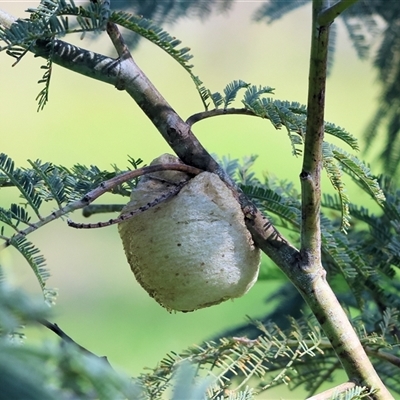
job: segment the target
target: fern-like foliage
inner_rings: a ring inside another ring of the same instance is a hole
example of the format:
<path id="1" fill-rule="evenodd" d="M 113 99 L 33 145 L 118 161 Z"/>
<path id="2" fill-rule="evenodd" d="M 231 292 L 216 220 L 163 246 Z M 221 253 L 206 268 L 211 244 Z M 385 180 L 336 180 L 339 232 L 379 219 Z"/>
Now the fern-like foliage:
<path id="1" fill-rule="evenodd" d="M 175 368 L 187 366 L 189 362 L 197 368 L 180 371 L 186 376 L 191 376 L 186 381 L 193 382 L 193 386 L 199 390 L 204 382 L 209 379 L 207 399 L 232 399 L 228 395 L 241 393 L 247 400 L 252 393 L 258 396 L 271 387 L 284 384 L 290 388 L 305 387 L 310 395 L 316 393 L 321 385 L 334 379 L 335 373 L 342 369 L 328 340 L 323 337 L 314 317 L 297 319 L 289 318 L 289 328 L 283 329 L 271 322 L 263 324 L 257 321 L 249 322 L 259 330 L 255 340 L 244 337 L 225 337 L 212 341 L 207 341 L 198 346 L 193 346 L 179 353 L 170 353 L 153 369 L 140 375 L 138 379 L 144 391 L 145 398 L 161 398 L 173 381 Z M 365 344 L 375 343 L 376 349 L 382 343 L 384 348 L 389 348 L 389 335 L 382 335 L 378 342 L 376 334 L 369 334 L 364 330 L 361 336 Z M 331 399 L 347 399 L 350 393 L 357 398 L 365 398 L 372 393 L 361 387 L 356 387 L 335 395 Z M 387 326 L 385 321 L 396 324 L 398 320 L 391 315 L 384 318 L 381 323 Z M 359 319 L 354 321 L 356 327 L 364 326 Z M 394 373 L 396 367 L 389 365 L 388 369 Z M 253 387 L 253 391 L 248 391 L 247 386 Z M 394 381 L 400 382 L 397 376 Z M 263 395 L 268 397 L 268 391 Z"/>
<path id="2" fill-rule="evenodd" d="M 116 5 L 115 2 L 111 2 L 111 8 L 123 10 L 125 9 L 134 10 L 137 15 L 142 15 L 159 23 L 164 23 L 172 24 L 177 22 L 181 18 L 187 17 L 189 14 L 191 18 L 199 18 L 204 19 L 211 15 L 212 12 L 220 13 L 229 10 L 231 6 L 232 0 L 209 0 L 206 2 L 199 2 L 196 0 L 188 0 L 184 2 L 175 2 L 171 3 L 161 2 L 152 2 L 146 1 L 133 3 L 129 0 L 119 0 Z"/>
<path id="3" fill-rule="evenodd" d="M 364 191 L 370 194 L 378 204 L 383 204 L 385 197 L 377 181 L 372 175 L 368 167 L 357 158 L 334 145 L 325 142 L 323 146 L 323 163 L 329 179 L 333 186 L 337 190 L 340 199 L 342 216 L 342 222 L 341 227 L 345 232 L 349 226 L 349 199 L 346 193 L 342 177 L 342 171 L 346 172 L 354 181 L 362 187 Z"/>
<path id="4" fill-rule="evenodd" d="M 338 268 L 341 273 L 348 281 L 359 307 L 363 308 L 373 306 L 374 312 L 385 307 L 400 307 L 400 300 L 396 284 L 392 282 L 396 274 L 395 270 L 400 267 L 398 235 L 398 229 L 400 218 L 397 192 L 381 178 L 382 188 L 386 199 L 383 203 L 383 207 L 379 216 L 370 213 L 365 208 L 350 204 L 349 208 L 352 216 L 352 223 L 346 236 L 339 232 L 333 230 L 332 222 L 322 219 L 322 230 L 329 229 L 331 233 L 331 243 L 324 253 L 326 259 L 325 263 L 330 267 L 331 273 L 336 274 Z M 327 211 L 341 211 L 341 202 L 338 197 L 325 196 L 322 205 Z M 376 199 L 382 205 L 382 200 L 379 195 Z M 331 263 L 330 258 L 336 258 L 335 262 Z M 324 232 L 323 238 L 327 236 Z M 352 305 L 351 301 L 347 304 Z"/>
<path id="5" fill-rule="evenodd" d="M 285 128 L 291 143 L 293 155 L 298 155 L 302 153 L 303 141 L 306 134 L 307 116 L 306 106 L 296 102 L 283 101 L 264 96 L 273 92 L 273 88 L 251 85 L 237 79 L 227 85 L 224 91 L 225 97 L 217 92 L 210 97 L 214 99 L 214 104 L 217 110 L 220 105 L 224 105 L 224 109 L 234 101 L 239 91 L 244 90 L 242 103 L 246 110 L 257 116 L 267 119 L 271 122 L 275 129 Z M 354 180 L 381 205 L 383 204 L 384 196 L 376 180 L 371 174 L 369 168 L 356 157 L 348 153 L 342 149 L 328 142 L 323 143 L 323 166 L 332 185 L 339 195 L 341 207 L 340 208 L 342 217 L 341 228 L 345 233 L 350 225 L 350 217 L 349 208 L 350 200 L 347 194 L 343 177 L 343 173 L 348 174 Z M 353 150 L 359 150 L 357 139 L 344 129 L 326 121 L 324 127 L 325 133 L 340 139 Z M 246 193 L 256 199 L 260 194 L 264 199 L 264 203 L 269 205 L 266 209 L 276 203 L 258 188 L 258 194 L 254 190 L 244 189 Z M 284 211 L 276 209 L 276 213 L 282 212 L 282 216 L 286 215 Z"/>
<path id="6" fill-rule="evenodd" d="M 18 250 L 28 263 L 31 267 L 35 274 L 43 290 L 45 285 L 45 283 L 49 276 L 49 272 L 45 267 L 45 258 L 39 253 L 39 249 L 37 248 L 24 237 L 13 237 L 9 240 L 9 244 Z"/>
<path id="7" fill-rule="evenodd" d="M 320 330 L 310 323 L 291 320 L 291 330 L 284 332 L 272 323 L 267 326 L 257 325 L 260 330 L 260 336 L 255 341 L 242 337 L 222 338 L 217 342 L 205 342 L 199 346 L 194 346 L 178 354 L 173 352 L 163 359 L 155 369 L 139 377 L 143 387 L 146 388 L 148 398 L 156 398 L 161 396 L 170 384 L 174 369 L 185 361 L 189 361 L 197 366 L 196 377 L 213 376 L 213 382 L 208 391 L 207 399 L 227 399 L 224 394 L 230 391 L 233 393 L 246 389 L 246 385 L 255 380 L 259 382 L 256 393 L 265 390 L 270 387 L 285 383 L 293 376 L 293 368 L 305 364 L 306 359 L 322 355 Z M 226 378 L 233 375 L 237 377 L 232 380 Z"/>
<path id="8" fill-rule="evenodd" d="M 342 171 L 340 167 L 336 161 L 333 153 L 329 144 L 325 143 L 323 145 L 323 165 L 325 170 L 332 185 L 338 192 L 340 201 L 342 217 L 341 228 L 345 233 L 349 226 L 349 220 L 350 216 L 349 211 L 349 199 L 346 193 L 342 177 Z"/>
<path id="9" fill-rule="evenodd" d="M 379 186 L 377 179 L 373 177 L 369 168 L 357 158 L 354 156 L 333 145 L 330 145 L 331 148 L 336 160 L 338 160 L 347 174 L 352 177 L 355 182 L 366 192 L 370 194 L 379 204 L 383 204 L 385 197 L 382 191 Z"/>
<path id="10" fill-rule="evenodd" d="M 276 1 L 271 1 L 264 4 L 258 9 L 256 11 L 254 18 L 259 21 L 265 19 L 270 23 L 278 19 L 282 18 L 285 14 L 298 8 L 309 2 L 309 0 L 288 0 L 284 2 Z"/>
<path id="11" fill-rule="evenodd" d="M 124 11 L 109 11 L 108 2 L 99 1 L 77 6 L 73 0 L 42 0 L 37 8 L 28 10 L 31 14 L 29 19 L 18 20 L 8 29 L 0 28 L 0 40 L 6 43 L 0 50 L 5 50 L 19 61 L 33 45 L 36 40 L 43 39 L 49 40 L 73 33 L 79 33 L 83 35 L 89 32 L 101 32 L 104 28 L 105 15 L 107 15 L 107 20 L 135 33 L 152 42 L 166 52 L 188 72 L 196 86 L 205 107 L 208 94 L 201 81 L 192 71 L 192 65 L 188 63 L 191 58 L 188 47 L 180 47 L 181 41 L 169 34 L 158 25 L 147 19 Z M 42 67 L 46 69 L 45 76 L 38 82 L 45 83 L 45 87 L 38 95 L 39 105 L 38 109 L 42 109 L 47 101 L 51 68 L 51 52 L 50 52 L 47 66 Z M 70 24 L 68 17 L 74 16 L 77 24 Z"/>
<path id="12" fill-rule="evenodd" d="M 230 177 L 237 182 L 240 182 L 241 185 L 249 185 L 253 184 L 257 185 L 259 181 L 256 176 L 252 169 L 258 157 L 257 155 L 246 156 L 240 161 L 237 159 L 233 159 L 228 156 L 224 156 L 220 159 L 217 154 L 213 154 L 213 156 L 223 168 Z"/>
<path id="13" fill-rule="evenodd" d="M 288 228 L 289 226 L 294 230 L 298 231 L 300 224 L 300 216 L 299 203 L 295 204 L 292 199 L 279 195 L 275 190 L 261 186 L 245 186 L 241 185 L 241 188 L 245 194 L 251 198 L 257 206 L 273 218 L 274 222 L 280 225 Z M 277 216 L 281 221 L 275 221 Z"/>
<path id="14" fill-rule="evenodd" d="M 44 163 L 39 160 L 35 161 L 29 161 L 31 168 L 16 168 L 13 160 L 4 154 L 0 154 L 0 187 L 4 192 L 9 187 L 15 187 L 20 193 L 22 204 L 11 203 L 9 208 L 0 207 L 0 240 L 4 241 L 0 249 L 11 245 L 23 256 L 32 269 L 43 291 L 45 299 L 49 304 L 53 303 L 56 293 L 53 289 L 47 287 L 46 282 L 49 276 L 49 272 L 46 268 L 46 261 L 38 248 L 26 239 L 26 235 L 32 232 L 55 218 L 54 213 L 44 217 L 41 212 L 43 203 L 54 203 L 57 210 L 64 210 L 67 205 L 82 198 L 87 193 L 96 188 L 104 181 L 113 177 L 123 171 L 115 166 L 113 171 L 103 171 L 94 166 L 87 167 L 82 165 L 76 165 L 70 169 L 57 166 L 48 162 Z M 113 193 L 128 197 L 136 181 L 124 183 L 113 189 Z M 135 168 L 142 163 L 141 159 L 129 158 L 130 167 Z M 66 212 L 61 212 L 59 216 L 66 215 Z"/>
<path id="15" fill-rule="evenodd" d="M 269 120 L 276 130 L 283 127 L 286 131 L 292 147 L 292 153 L 296 156 L 301 154 L 302 150 L 304 136 L 306 133 L 306 126 L 307 110 L 306 106 L 297 102 L 293 102 L 278 100 L 264 96 L 274 94 L 274 89 L 268 86 L 258 86 L 249 84 L 241 80 L 234 80 L 225 87 L 222 94 L 218 92 L 213 93 L 207 89 L 202 93 L 205 102 L 210 97 L 214 105 L 216 111 L 222 106 L 224 110 L 228 110 L 228 108 L 237 98 L 238 93 L 242 90 L 244 90 L 243 96 L 241 101 L 244 109 L 248 111 L 253 115 Z M 343 128 L 339 127 L 332 123 L 325 122 L 325 133 L 338 138 L 348 145 L 352 150 L 359 151 L 357 139 Z M 208 103 L 206 109 L 208 111 Z"/>
<path id="16" fill-rule="evenodd" d="M 5 178 L 19 190 L 23 198 L 36 214 L 40 218 L 39 208 L 41 205 L 42 201 L 40 197 L 34 189 L 34 181 L 30 179 L 29 175 L 23 171 L 19 169 L 15 169 L 13 160 L 8 157 L 3 153 L 0 156 L 0 170 Z"/>
<path id="17" fill-rule="evenodd" d="M 234 101 L 239 90 L 244 88 L 248 88 L 249 84 L 241 80 L 237 80 L 230 83 L 225 87 L 224 92 L 224 98 L 223 105 L 225 109 Z"/>
<path id="18" fill-rule="evenodd" d="M 363 186 L 363 191 L 372 194 L 374 199 L 384 213 L 381 217 L 377 217 L 364 208 L 350 203 L 349 199 L 339 192 L 334 196 L 324 195 L 322 203 L 321 228 L 323 265 L 327 269 L 329 278 L 338 285 L 341 291 L 347 291 L 347 296 L 342 300 L 350 307 L 357 307 L 362 310 L 372 304 L 388 307 L 392 304 L 399 304 L 400 298 L 393 287 L 389 290 L 388 279 L 392 280 L 396 274 L 395 269 L 400 266 L 400 243 L 397 238 L 400 231 L 400 210 L 399 199 L 387 190 L 394 190 L 392 185 L 383 179 L 377 181 L 362 163 L 355 176 L 351 171 L 350 176 L 358 181 L 368 182 L 368 188 Z M 248 171 L 254 161 L 247 164 L 244 175 L 239 174 L 241 162 L 224 158 L 222 164 L 244 192 L 273 222 L 275 226 L 283 228 L 291 235 L 291 240 L 295 245 L 299 243 L 301 212 L 300 195 L 291 182 L 281 181 L 271 176 L 266 176 L 262 182 Z M 336 159 L 333 153 L 337 148 L 326 144 L 331 153 L 329 162 L 336 168 L 331 172 L 327 155 L 324 157 L 328 174 L 332 175 L 332 180 L 336 179 L 334 173 L 348 173 L 347 169 L 341 165 L 342 158 Z M 343 229 L 343 215 L 351 215 L 352 219 L 347 221 L 346 230 Z M 379 183 L 387 187 L 379 190 Z M 347 214 L 342 211 L 345 205 Z M 340 181 L 334 181 L 335 185 Z M 342 192 L 345 188 L 339 188 Z"/>

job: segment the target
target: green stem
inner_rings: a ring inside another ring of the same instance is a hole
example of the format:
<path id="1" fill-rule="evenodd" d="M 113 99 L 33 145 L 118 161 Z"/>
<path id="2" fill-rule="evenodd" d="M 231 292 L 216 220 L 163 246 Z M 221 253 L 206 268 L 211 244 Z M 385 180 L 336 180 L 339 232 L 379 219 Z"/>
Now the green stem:
<path id="1" fill-rule="evenodd" d="M 301 245 L 302 260 L 305 266 L 310 266 L 314 272 L 321 267 L 321 242 L 320 219 L 320 207 L 321 197 L 320 176 L 322 165 L 322 147 L 324 136 L 324 120 L 325 98 L 326 75 L 329 31 L 329 27 L 321 27 L 316 24 L 317 16 L 324 2 L 319 0 L 313 2 L 313 19 L 309 79 L 309 86 L 307 112 L 307 123 L 302 171 L 300 175 L 302 192 L 302 212 Z"/>
<path id="2" fill-rule="evenodd" d="M 350 381 L 373 388 L 378 389 L 373 398 L 385 400 L 393 398 L 381 381 L 366 354 L 344 311 L 326 280 L 326 273 L 321 264 L 321 241 L 320 218 L 321 186 L 320 177 L 322 165 L 322 147 L 324 136 L 324 113 L 329 30 L 329 25 L 320 25 L 319 18 L 326 8 L 327 0 L 313 0 L 312 33 L 310 61 L 307 124 L 303 164 L 300 176 L 302 193 L 302 216 L 300 261 L 299 265 L 303 273 L 293 281 L 315 315 L 332 345 L 348 376 Z"/>

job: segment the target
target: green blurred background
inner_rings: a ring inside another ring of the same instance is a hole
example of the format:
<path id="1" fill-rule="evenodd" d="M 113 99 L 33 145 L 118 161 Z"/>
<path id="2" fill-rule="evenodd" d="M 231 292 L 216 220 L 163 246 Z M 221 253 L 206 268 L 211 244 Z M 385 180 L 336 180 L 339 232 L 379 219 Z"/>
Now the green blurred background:
<path id="1" fill-rule="evenodd" d="M 152 367 L 170 351 L 178 352 L 191 345 L 212 337 L 230 327 L 244 323 L 247 315 L 256 318 L 265 314 L 275 304 L 266 304 L 264 298 L 278 286 L 278 280 L 259 281 L 247 295 L 234 301 L 191 313 L 170 314 L 153 301 L 136 282 L 125 259 L 116 226 L 98 230 L 73 230 L 63 221 L 55 221 L 29 237 L 46 256 L 51 275 L 48 285 L 59 289 L 54 321 L 78 343 L 99 355 L 106 355 L 113 366 L 135 376 L 146 367 Z M 42 88 L 37 83 L 43 72 L 39 67 L 45 62 L 30 55 L 12 69 L 13 60 L 2 53 L 0 65 L 0 93 L 1 143 L 0 150 L 14 159 L 19 166 L 27 166 L 27 159 L 39 159 L 67 166 L 77 163 L 108 169 L 115 163 L 121 168 L 127 167 L 127 156 L 140 157 L 147 163 L 160 154 L 170 150 L 160 135 L 128 95 L 102 83 L 75 74 L 55 66 L 50 89 L 50 103 L 38 114 L 35 98 Z M 275 87 L 276 99 L 306 102 L 310 28 L 310 5 L 303 7 L 270 26 L 252 21 L 252 16 L 259 3 L 255 1 L 236 2 L 228 13 L 212 16 L 206 20 L 184 19 L 166 29 L 190 47 L 193 55 L 194 71 L 211 91 L 220 91 L 233 79 Z M 290 144 L 285 131 L 275 131 L 269 122 L 247 117 L 232 116 L 206 120 L 195 125 L 194 132 L 210 152 L 238 158 L 253 154 L 259 155 L 255 168 L 258 174 L 268 173 L 298 183 L 301 160 L 292 157 Z M 359 61 L 343 28 L 339 23 L 335 63 L 328 82 L 326 120 L 336 123 L 360 138 L 376 102 L 379 87 L 374 84 L 374 72 L 369 63 Z M 202 104 L 190 79 L 179 65 L 151 43 L 142 40 L 134 56 L 139 65 L 176 110 L 184 119 L 202 109 Z M 29 267 L 16 252 L 9 250 L 1 254 L 1 260 L 11 281 L 40 296 L 40 289 Z M 110 40 L 105 36 L 96 41 L 71 39 L 75 44 L 114 56 Z M 36 6 L 39 2 L 2 1 L 0 7 L 17 16 L 23 16 L 26 8 Z M 259 398 L 303 398 L 302 394 L 280 388 L 274 392 L 267 392 Z M 43 329 L 28 330 L 28 340 L 43 340 Z M 10 190 L 0 198 L 0 206 L 15 200 L 15 192 Z M 357 202 L 358 190 L 351 189 L 352 200 Z M 72 218 L 81 220 L 77 212 Z M 325 181 L 323 190 L 330 190 Z"/>

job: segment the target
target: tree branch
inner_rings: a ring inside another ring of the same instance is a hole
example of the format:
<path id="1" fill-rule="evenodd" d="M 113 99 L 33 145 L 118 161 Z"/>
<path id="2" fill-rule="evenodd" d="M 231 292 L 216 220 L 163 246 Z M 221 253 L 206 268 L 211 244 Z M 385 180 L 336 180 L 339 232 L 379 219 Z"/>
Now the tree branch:
<path id="1" fill-rule="evenodd" d="M 390 353 L 380 350 L 376 350 L 369 347 L 366 347 L 366 353 L 370 355 L 379 359 L 390 363 L 394 365 L 399 368 L 400 368 L 400 357 L 394 355 Z"/>
<path id="2" fill-rule="evenodd" d="M 324 136 L 324 124 L 325 92 L 329 29 L 326 27 L 321 27 L 316 24 L 315 19 L 319 8 L 314 4 L 313 14 L 314 21 L 312 29 L 312 39 L 310 60 L 309 85 L 307 113 L 307 121 L 304 148 L 304 153 L 302 170 L 300 176 L 302 192 L 302 215 L 301 238 L 301 251 L 304 264 L 315 270 L 321 269 L 321 242 L 320 219 L 320 207 L 321 197 L 320 176 L 322 165 L 322 147 Z M 322 3 L 322 1 L 314 1 L 314 3 Z"/>
<path id="3" fill-rule="evenodd" d="M 73 211 L 86 207 L 102 195 L 117 186 L 129 180 L 131 180 L 143 175 L 159 171 L 172 170 L 180 171 L 195 175 L 200 174 L 202 170 L 183 164 L 170 163 L 172 164 L 163 164 L 153 165 L 130 171 L 121 174 L 104 182 L 98 187 L 89 192 L 81 199 L 68 204 L 65 206 L 53 212 L 49 215 L 30 225 L 25 229 L 21 231 L 10 239 L 6 239 L 5 243 L 0 246 L 0 251 L 12 244 L 11 239 L 21 236 L 26 236 L 52 221 L 68 214 Z"/>
<path id="4" fill-rule="evenodd" d="M 318 17 L 328 4 L 328 0 L 313 0 L 312 21 L 312 29 L 307 114 L 307 123 L 303 164 L 300 176 L 302 193 L 301 255 L 300 266 L 304 273 L 302 277 L 307 277 L 311 280 L 299 286 L 295 283 L 313 312 L 331 343 L 348 376 L 350 381 L 379 390 L 373 395 L 374 399 L 388 400 L 393 398 L 374 369 L 344 311 L 326 280 L 326 273 L 321 263 L 321 240 L 320 217 L 321 190 L 320 174 L 322 166 L 322 148 L 324 131 L 325 88 L 326 84 L 329 26 L 319 24 Z"/>
<path id="5" fill-rule="evenodd" d="M 56 323 L 52 323 L 47 320 L 43 319 L 39 319 L 38 322 L 53 332 L 62 339 L 62 341 L 72 344 L 78 348 L 81 352 L 87 355 L 92 356 L 99 359 L 104 362 L 111 368 L 112 368 L 106 356 L 102 356 L 100 357 L 90 351 L 76 342 L 61 329 Z"/>
<path id="6" fill-rule="evenodd" d="M 44 319 L 42 319 L 38 320 L 38 322 L 50 330 L 58 336 L 64 341 L 68 343 L 72 343 L 73 344 L 83 352 L 89 355 L 91 355 L 97 357 L 96 355 L 77 343 L 69 336 L 56 324 Z"/>
<path id="7" fill-rule="evenodd" d="M 165 201 L 178 194 L 183 187 L 183 186 L 187 184 L 188 180 L 175 184 L 174 184 L 167 193 L 165 193 L 159 197 L 157 197 L 152 201 L 143 206 L 131 211 L 122 214 L 118 217 L 109 220 L 104 222 L 90 223 L 76 223 L 68 219 L 68 226 L 79 229 L 85 229 L 100 228 L 109 226 L 120 223 L 129 219 Z"/>
<path id="8" fill-rule="evenodd" d="M 330 7 L 320 12 L 317 21 L 318 19 L 318 24 L 321 26 L 326 26 L 330 24 L 343 12 L 352 5 L 356 3 L 359 0 L 341 0 L 336 3 Z"/>

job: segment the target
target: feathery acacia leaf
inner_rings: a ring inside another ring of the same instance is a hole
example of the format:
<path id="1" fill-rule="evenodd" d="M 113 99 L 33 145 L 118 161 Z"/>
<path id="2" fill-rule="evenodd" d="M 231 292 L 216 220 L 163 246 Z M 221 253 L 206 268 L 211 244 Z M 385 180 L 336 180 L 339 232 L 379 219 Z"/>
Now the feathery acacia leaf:
<path id="1" fill-rule="evenodd" d="M 376 178 L 373 177 L 370 170 L 364 163 L 354 156 L 346 152 L 338 147 L 331 144 L 332 152 L 336 160 L 337 160 L 342 164 L 344 172 L 348 174 L 368 193 L 374 198 L 377 203 L 382 205 L 385 199 L 385 196 L 380 188 Z"/>
<path id="2" fill-rule="evenodd" d="M 10 245 L 11 245 L 19 251 L 31 267 L 33 271 L 36 276 L 38 281 L 42 288 L 45 288 L 45 283 L 49 276 L 49 271 L 45 267 L 46 264 L 45 259 L 40 253 L 39 249 L 37 248 L 30 242 L 24 237 L 18 236 L 20 237 L 12 237 L 9 241 Z"/>
<path id="3" fill-rule="evenodd" d="M 101 170 L 95 166 L 87 167 L 77 164 L 70 170 L 63 167 L 57 167 L 50 163 L 43 163 L 39 161 L 29 161 L 31 168 L 21 169 L 15 167 L 13 160 L 4 154 L 0 154 L 0 174 L 2 185 L 13 186 L 19 189 L 22 198 L 26 201 L 26 205 L 11 204 L 9 209 L 0 207 L 0 220 L 5 225 L 0 227 L 1 239 L 4 243 L 1 248 L 11 245 L 19 251 L 29 264 L 34 272 L 42 288 L 47 303 L 52 304 L 56 295 L 56 291 L 45 287 L 45 282 L 48 276 L 48 272 L 45 268 L 45 262 L 44 258 L 33 244 L 27 241 L 25 235 L 43 226 L 42 222 L 46 223 L 56 218 L 53 213 L 44 218 L 40 217 L 39 210 L 43 202 L 55 201 L 60 210 L 72 201 L 81 199 L 86 193 L 97 187 L 104 181 L 122 172 L 116 166 L 112 172 Z M 113 189 L 112 193 L 128 196 L 136 182 L 126 182 Z M 39 219 L 33 223 L 26 206 L 31 207 L 35 212 Z M 135 169 L 143 160 L 130 158 L 129 163 Z M 17 234 L 10 237 L 5 235 L 5 226 L 15 230 Z M 29 226 L 23 229 L 18 228 L 21 223 Z M 65 215 L 61 212 L 60 216 Z"/>
<path id="4" fill-rule="evenodd" d="M 255 20 L 260 21 L 265 19 L 269 23 L 270 23 L 282 17 L 287 13 L 300 7 L 311 0 L 287 0 L 285 1 L 271 1 L 264 4 L 258 9 L 256 11 L 254 16 Z"/>
<path id="5" fill-rule="evenodd" d="M 151 21 L 139 16 L 134 15 L 126 12 L 112 12 L 109 20 L 125 28 L 135 32 L 158 46 L 165 51 L 177 61 L 191 74 L 192 65 L 187 62 L 193 57 L 189 52 L 190 50 L 187 46 L 179 49 L 177 48 L 181 43 L 181 41 L 170 35 L 160 27 Z"/>
<path id="6" fill-rule="evenodd" d="M 204 105 L 207 110 L 205 90 L 200 79 L 192 73 L 192 65 L 188 63 L 192 56 L 188 47 L 179 47 L 181 41 L 171 36 L 163 29 L 151 21 L 139 16 L 122 11 L 109 13 L 106 2 L 91 2 L 87 5 L 76 6 L 72 1 L 61 1 L 57 2 L 42 0 L 37 8 L 28 10 L 31 14 L 31 19 L 18 20 L 8 29 L 0 29 L 0 39 L 6 43 L 0 50 L 6 50 L 19 61 L 36 39 L 46 39 L 63 36 L 72 33 L 100 32 L 104 27 L 104 16 L 107 15 L 109 21 L 114 23 L 140 35 L 153 43 L 165 51 L 189 73 L 200 95 Z M 47 65 L 47 72 L 41 81 L 46 82 L 46 88 L 38 94 L 39 104 L 39 109 L 42 109 L 47 100 L 48 88 L 51 66 Z M 75 16 L 78 27 L 70 25 L 66 16 Z"/>
<path id="7" fill-rule="evenodd" d="M 321 227 L 322 235 L 321 233 L 322 244 L 323 258 L 329 267 L 329 271 L 332 273 L 340 272 L 341 274 L 347 281 L 356 278 L 357 273 L 350 261 L 350 259 L 346 251 L 347 249 L 345 236 L 333 228 L 330 221 L 325 217 L 321 217 Z"/>
<path id="8" fill-rule="evenodd" d="M 43 83 L 45 84 L 44 88 L 40 91 L 36 99 L 38 102 L 38 107 L 37 111 L 41 111 L 47 103 L 48 102 L 49 92 L 50 82 L 52 70 L 51 52 L 50 51 L 50 56 L 47 61 L 46 65 L 41 67 L 41 68 L 45 70 L 45 72 L 41 80 L 38 81 L 38 83 Z"/>
<path id="9" fill-rule="evenodd" d="M 336 160 L 335 160 L 331 145 L 325 142 L 323 144 L 323 165 L 325 170 L 332 185 L 337 191 L 339 196 L 341 207 L 341 228 L 345 233 L 349 226 L 349 199 L 345 191 L 344 184 L 342 178 L 342 172 Z"/>
<path id="10" fill-rule="evenodd" d="M 215 92 L 210 95 L 210 97 L 212 100 L 215 108 L 217 109 L 224 102 L 224 98 L 222 96 L 219 92 Z"/>
<path id="11" fill-rule="evenodd" d="M 355 386 L 355 387 L 347 389 L 346 391 L 339 394 L 334 394 L 330 400 L 356 400 L 369 399 L 375 393 L 374 389 L 368 389 L 367 387 Z"/>
<path id="12" fill-rule="evenodd" d="M 250 109 L 257 107 L 256 104 L 259 100 L 261 95 L 264 94 L 273 94 L 274 89 L 268 86 L 261 86 L 249 85 L 246 90 L 243 97 L 243 104 Z"/>
<path id="13" fill-rule="evenodd" d="M 294 207 L 292 201 L 284 198 L 273 190 L 268 188 L 253 186 L 247 186 L 241 185 L 241 188 L 245 194 L 255 202 L 261 209 L 269 214 L 271 213 L 290 224 L 294 227 L 298 228 L 300 223 L 300 211 L 298 207 Z"/>
<path id="14" fill-rule="evenodd" d="M 14 170 L 14 163 L 11 158 L 7 157 L 4 153 L 0 153 L 0 170 L 6 175 L 9 180 L 20 192 L 22 197 L 26 200 L 28 205 L 32 207 L 37 216 L 40 218 L 39 208 L 42 202 L 40 197 L 35 190 L 34 186 L 32 182 L 26 174 L 22 173 L 22 171 L 18 169 Z"/>
<path id="15" fill-rule="evenodd" d="M 4 223 L 6 225 L 10 227 L 15 231 L 18 231 L 18 223 L 21 222 L 17 219 L 15 223 L 14 220 L 15 214 L 10 210 L 12 209 L 5 209 L 1 207 L 0 208 L 0 221 Z M 1 236 L 4 236 L 4 226 L 2 226 L 1 229 Z"/>
<path id="16" fill-rule="evenodd" d="M 224 88 L 224 92 L 225 96 L 223 101 L 224 103 L 224 107 L 225 109 L 234 101 L 239 90 L 246 88 L 250 85 L 241 80 L 235 80 L 231 82 Z"/>
<path id="17" fill-rule="evenodd" d="M 42 198 L 47 201 L 55 200 L 59 208 L 61 208 L 63 203 L 66 203 L 68 200 L 68 195 L 69 191 L 64 184 L 63 180 L 65 180 L 65 170 L 64 172 L 50 163 L 45 163 L 43 164 L 38 160 L 34 162 L 30 160 L 28 160 L 33 170 L 37 174 L 41 181 L 36 187 Z"/>
<path id="18" fill-rule="evenodd" d="M 377 24 L 375 20 L 371 18 L 364 18 L 363 24 L 362 22 L 354 17 L 353 13 L 342 13 L 341 18 L 344 23 L 353 45 L 356 51 L 359 58 L 364 60 L 368 58 L 369 53 L 370 49 L 371 39 L 376 36 L 378 31 Z"/>
<path id="19" fill-rule="evenodd" d="M 25 224 L 29 225 L 30 223 L 31 218 L 25 208 L 13 203 L 12 202 L 10 209 L 11 214 L 13 219 L 17 220 L 16 227 L 21 222 Z"/>
<path id="20" fill-rule="evenodd" d="M 193 346 L 178 354 L 174 353 L 169 354 L 152 370 L 140 376 L 139 380 L 147 392 L 154 398 L 159 397 L 170 384 L 172 373 L 177 365 L 181 365 L 186 359 L 198 366 L 196 373 L 197 377 L 206 376 L 212 371 L 216 383 L 210 387 L 207 398 L 211 399 L 226 398 L 225 396 L 221 397 L 226 389 L 235 392 L 243 389 L 250 379 L 256 378 L 260 381 L 258 392 L 262 391 L 270 387 L 285 383 L 293 378 L 304 383 L 303 374 L 295 374 L 293 370 L 299 368 L 303 371 L 306 361 L 322 356 L 321 344 L 322 340 L 320 331 L 315 322 L 290 319 L 290 329 L 284 331 L 274 324 L 263 325 L 257 322 L 253 322 L 261 332 L 256 340 L 251 340 L 244 337 L 222 338 L 217 341 L 211 341 L 205 342 L 199 346 Z M 232 374 L 238 378 L 230 383 L 228 378 Z M 324 346 L 325 355 L 329 350 Z M 266 373 L 273 372 L 272 376 Z"/>
<path id="21" fill-rule="evenodd" d="M 379 324 L 380 330 L 381 328 L 382 335 L 386 336 L 387 335 L 391 335 L 394 329 L 398 326 L 399 320 L 399 310 L 390 308 L 384 309 L 382 321 Z"/>
<path id="22" fill-rule="evenodd" d="M 326 121 L 324 127 L 325 133 L 326 133 L 336 137 L 340 139 L 351 147 L 353 150 L 358 151 L 359 149 L 358 142 L 356 138 L 344 129 L 335 125 L 335 124 L 327 122 Z"/>

